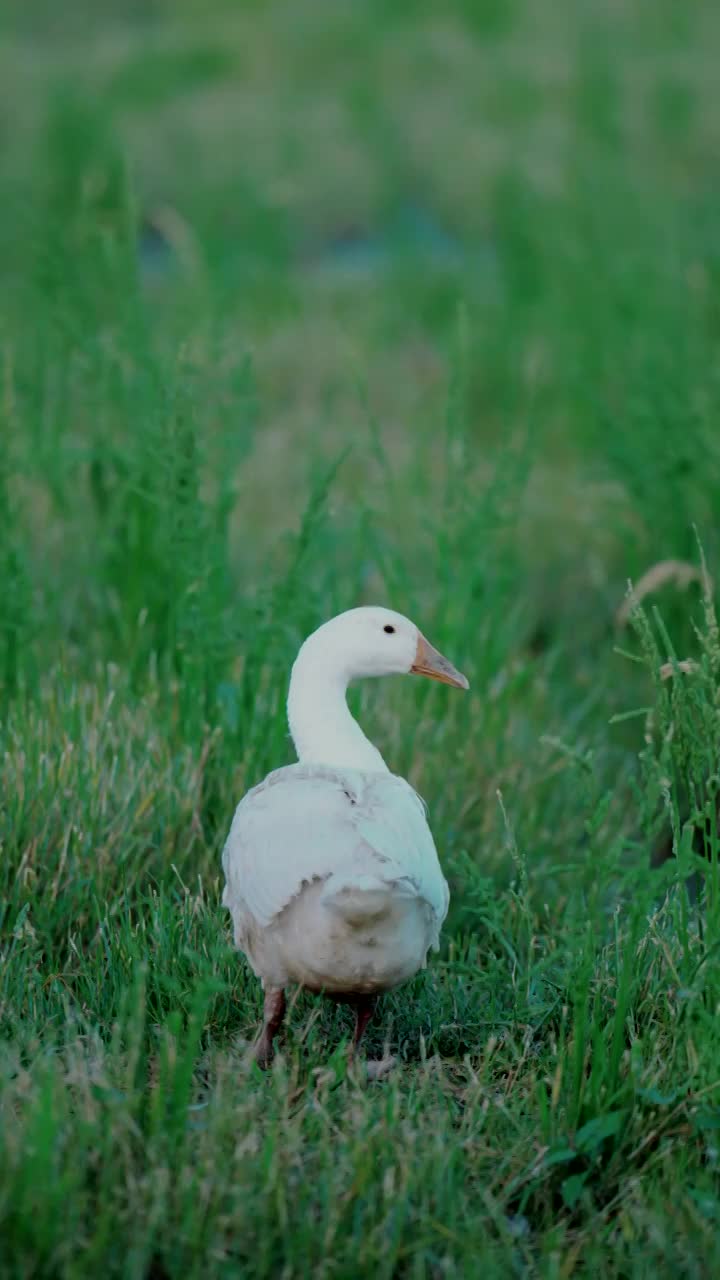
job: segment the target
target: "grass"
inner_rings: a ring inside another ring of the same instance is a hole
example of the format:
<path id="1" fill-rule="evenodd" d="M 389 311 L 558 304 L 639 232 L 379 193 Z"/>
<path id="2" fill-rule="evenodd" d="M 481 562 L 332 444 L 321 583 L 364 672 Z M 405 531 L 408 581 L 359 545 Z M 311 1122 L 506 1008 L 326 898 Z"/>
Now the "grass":
<path id="1" fill-rule="evenodd" d="M 88 6 L 78 1 L 59 29 L 43 6 L 6 8 L 0 84 L 14 107 L 2 159 L 0 455 L 0 1274 L 7 1277 L 382 1276 L 708 1276 L 720 1263 L 720 897 L 717 818 L 720 650 L 713 600 L 719 569 L 718 215 L 712 160 L 716 152 L 718 15 L 714 6 L 529 4 L 328 4 Z M 283 709 L 288 669 L 301 638 L 332 613 L 368 601 L 407 612 L 472 681 L 466 698 L 414 681 L 367 682 L 351 700 L 386 759 L 424 795 L 453 898 L 441 953 L 424 976 L 384 1001 L 367 1046 L 401 1058 L 390 1080 L 370 1086 L 345 1070 L 346 1013 L 304 996 L 294 1002 L 280 1058 L 264 1077 L 248 1060 L 261 1006 L 256 981 L 233 951 L 220 897 L 220 852 L 237 799 L 268 770 L 292 759 Z M 701 580 L 652 592 L 623 629 L 615 621 L 629 582 L 666 558 L 692 562 Z M 677 855 L 650 871 L 659 844 Z"/>

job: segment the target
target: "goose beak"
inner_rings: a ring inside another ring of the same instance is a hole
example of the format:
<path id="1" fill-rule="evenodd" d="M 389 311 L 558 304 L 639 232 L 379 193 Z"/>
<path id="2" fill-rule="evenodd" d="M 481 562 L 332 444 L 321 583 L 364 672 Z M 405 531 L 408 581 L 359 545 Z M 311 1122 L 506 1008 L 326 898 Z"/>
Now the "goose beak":
<path id="1" fill-rule="evenodd" d="M 461 689 L 467 690 L 469 686 L 467 678 L 454 667 L 447 659 L 426 640 L 422 633 L 418 633 L 417 649 L 414 662 L 409 671 L 413 674 L 418 674 Z"/>

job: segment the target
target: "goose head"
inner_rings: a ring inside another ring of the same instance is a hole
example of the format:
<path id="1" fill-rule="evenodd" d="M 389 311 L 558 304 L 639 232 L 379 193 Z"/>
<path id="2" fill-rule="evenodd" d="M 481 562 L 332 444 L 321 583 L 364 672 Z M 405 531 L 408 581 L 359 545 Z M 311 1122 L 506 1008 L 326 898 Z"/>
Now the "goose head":
<path id="1" fill-rule="evenodd" d="M 417 674 L 462 689 L 469 689 L 468 680 L 438 650 L 433 647 L 414 623 L 399 613 L 380 607 L 359 607 L 338 615 L 326 623 L 310 636 L 301 650 L 310 650 L 315 658 L 323 663 L 327 671 L 339 674 L 346 682 L 359 678 L 399 674 Z"/>
<path id="2" fill-rule="evenodd" d="M 357 678 L 401 674 L 422 675 L 462 689 L 468 689 L 468 681 L 446 658 L 427 641 L 415 624 L 401 614 L 380 607 L 360 607 L 334 617 L 309 636 L 301 647 L 292 670 L 287 706 L 290 731 L 301 763 L 320 763 L 364 770 L 388 770 L 381 755 L 365 736 L 347 708 L 345 697 L 348 684 Z"/>

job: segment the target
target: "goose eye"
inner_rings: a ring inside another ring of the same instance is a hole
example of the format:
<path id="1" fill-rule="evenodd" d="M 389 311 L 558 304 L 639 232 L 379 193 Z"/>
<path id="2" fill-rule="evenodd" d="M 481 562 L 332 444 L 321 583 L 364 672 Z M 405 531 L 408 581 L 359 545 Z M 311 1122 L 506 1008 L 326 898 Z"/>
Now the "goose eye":
<path id="1" fill-rule="evenodd" d="M 383 628 L 385 633 L 390 634 L 395 634 L 395 628 L 393 625 L 387 624 Z"/>

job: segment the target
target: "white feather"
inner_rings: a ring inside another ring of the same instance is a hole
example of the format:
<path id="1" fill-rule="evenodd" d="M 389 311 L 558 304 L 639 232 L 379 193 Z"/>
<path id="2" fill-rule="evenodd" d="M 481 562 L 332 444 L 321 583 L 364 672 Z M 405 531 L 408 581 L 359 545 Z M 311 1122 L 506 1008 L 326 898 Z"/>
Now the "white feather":
<path id="1" fill-rule="evenodd" d="M 384 610 L 355 610 L 320 629 L 302 649 L 294 668 L 289 699 L 290 722 L 301 762 L 273 772 L 245 796 L 237 808 L 222 857 L 226 883 L 223 899 L 233 918 L 236 944 L 243 950 L 266 987 L 280 987 L 293 981 L 311 988 L 346 993 L 382 991 L 399 984 L 425 965 L 428 948 L 437 948 L 440 930 L 448 908 L 449 894 L 421 800 L 405 780 L 393 775 L 350 715 L 345 702 L 345 686 L 359 664 L 362 674 L 381 674 L 383 656 L 389 670 L 409 670 L 417 644 L 417 630 L 408 620 Z M 390 624 L 399 642 L 392 646 L 384 629 Z M 362 655 L 374 643 L 379 654 Z"/>
<path id="2" fill-rule="evenodd" d="M 250 912 L 260 926 L 268 926 L 305 886 L 315 880 L 328 881 L 323 897 L 327 900 L 331 891 L 370 878 L 387 886 L 406 882 L 430 907 L 440 926 L 447 912 L 448 891 L 421 801 L 407 782 L 391 774 L 364 774 L 355 770 L 333 770 L 327 767 L 296 764 L 276 771 L 246 795 L 237 808 L 222 859 L 227 881 L 226 905 Z"/>

